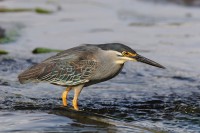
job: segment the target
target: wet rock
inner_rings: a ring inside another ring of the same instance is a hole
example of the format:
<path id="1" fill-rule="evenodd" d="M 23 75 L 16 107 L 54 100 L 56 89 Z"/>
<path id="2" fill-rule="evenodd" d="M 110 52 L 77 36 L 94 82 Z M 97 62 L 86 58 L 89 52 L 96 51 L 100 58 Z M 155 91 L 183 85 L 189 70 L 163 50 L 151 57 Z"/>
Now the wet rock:
<path id="1" fill-rule="evenodd" d="M 182 4 L 188 6 L 200 6 L 200 1 L 198 0 L 168 0 L 179 4 Z"/>
<path id="2" fill-rule="evenodd" d="M 18 30 L 14 29 L 9 29 L 11 30 L 5 30 L 1 32 L 1 29 L 0 32 L 0 44 L 3 44 L 15 41 L 16 39 L 19 35 Z"/>
<path id="3" fill-rule="evenodd" d="M 196 5 L 197 3 L 196 4 L 197 0 L 169 0 L 180 4 L 191 5 Z"/>
<path id="4" fill-rule="evenodd" d="M 129 24 L 129 26 L 133 26 L 140 27 L 138 26 L 144 27 L 148 27 L 156 25 L 154 23 L 150 23 L 138 22 L 133 22 Z"/>
<path id="5" fill-rule="evenodd" d="M 4 38 L 5 36 L 5 28 L 4 30 L 1 26 L 0 29 L 0 38 Z"/>
<path id="6" fill-rule="evenodd" d="M 51 49 L 47 48 L 43 48 L 39 47 L 41 48 L 36 48 L 31 52 L 34 54 L 48 53 L 53 52 L 61 52 L 63 50 Z"/>
<path id="7" fill-rule="evenodd" d="M 54 12 L 51 11 L 46 9 L 40 8 L 35 8 L 35 12 L 39 14 L 50 14 Z"/>
<path id="8" fill-rule="evenodd" d="M 40 8 L 30 9 L 32 8 L 0 8 L 0 13 L 15 12 L 35 12 L 39 14 L 50 14 L 54 12 L 46 9 Z"/>
<path id="9" fill-rule="evenodd" d="M 152 0 L 155 2 L 159 2 L 157 3 L 162 2 L 170 2 L 182 5 L 191 6 L 200 6 L 200 1 L 198 0 L 162 0 L 164 1 L 156 0 Z"/>
<path id="10" fill-rule="evenodd" d="M 112 29 L 102 28 L 97 28 L 95 29 L 90 30 L 91 33 L 106 32 L 113 32 L 113 30 Z"/>
<path id="11" fill-rule="evenodd" d="M 172 78 L 178 80 L 187 81 L 191 82 L 195 82 L 196 80 L 190 77 L 177 76 L 173 76 Z"/>
<path id="12" fill-rule="evenodd" d="M 30 9 L 22 8 L 12 8 L 14 9 L 6 8 L 0 8 L 0 12 L 2 13 L 11 12 L 21 12 L 30 11 Z"/>
<path id="13" fill-rule="evenodd" d="M 0 55 L 4 55 L 9 53 L 8 52 L 4 50 L 0 50 Z"/>
<path id="14" fill-rule="evenodd" d="M 0 84 L 1 85 L 6 86 L 10 86 L 9 82 L 5 81 L 1 83 Z"/>

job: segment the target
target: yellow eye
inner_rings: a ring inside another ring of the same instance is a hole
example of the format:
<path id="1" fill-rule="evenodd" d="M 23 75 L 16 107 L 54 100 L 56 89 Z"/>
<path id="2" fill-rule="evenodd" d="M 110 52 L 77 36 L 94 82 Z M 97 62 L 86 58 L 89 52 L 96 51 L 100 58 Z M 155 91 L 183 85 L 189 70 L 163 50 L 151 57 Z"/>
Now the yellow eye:
<path id="1" fill-rule="evenodd" d="M 124 51 L 123 50 L 122 55 L 127 57 L 131 57 L 138 56 L 136 55 L 138 54 L 134 53 Z"/>
<path id="2" fill-rule="evenodd" d="M 129 56 L 129 52 L 123 51 L 122 54 L 124 56 Z"/>

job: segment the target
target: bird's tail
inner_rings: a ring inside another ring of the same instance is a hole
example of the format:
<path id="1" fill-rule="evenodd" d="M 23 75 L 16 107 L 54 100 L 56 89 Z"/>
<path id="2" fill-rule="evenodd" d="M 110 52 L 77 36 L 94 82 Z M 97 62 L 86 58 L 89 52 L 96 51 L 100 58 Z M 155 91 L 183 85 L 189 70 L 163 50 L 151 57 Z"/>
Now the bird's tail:
<path id="1" fill-rule="evenodd" d="M 20 83 L 23 84 L 30 82 L 37 82 L 37 78 L 41 73 L 44 69 L 44 66 L 42 64 L 38 64 L 38 65 L 33 66 L 26 70 L 20 74 L 19 74 L 18 78 Z"/>

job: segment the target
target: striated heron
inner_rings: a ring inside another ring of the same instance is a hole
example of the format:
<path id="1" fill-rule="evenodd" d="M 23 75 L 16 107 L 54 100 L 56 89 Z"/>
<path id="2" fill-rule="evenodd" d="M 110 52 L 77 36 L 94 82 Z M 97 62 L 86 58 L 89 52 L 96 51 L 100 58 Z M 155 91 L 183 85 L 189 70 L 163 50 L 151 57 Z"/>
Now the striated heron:
<path id="1" fill-rule="evenodd" d="M 66 87 L 66 90 L 62 94 L 62 101 L 64 106 L 67 106 L 67 96 L 70 90 L 74 89 L 73 108 L 78 111 L 78 98 L 82 88 L 87 86 L 108 80 L 114 77 L 119 74 L 123 67 L 126 61 L 137 61 L 161 68 L 165 68 L 163 66 L 157 63 L 138 54 L 132 49 L 124 44 L 116 43 L 108 43 L 106 44 L 98 44 L 100 45 L 87 44 L 72 48 L 59 53 L 43 61 L 42 62 L 31 67 L 27 70 L 23 72 L 18 76 L 20 83 L 35 82 L 44 81 L 49 83 Z"/>

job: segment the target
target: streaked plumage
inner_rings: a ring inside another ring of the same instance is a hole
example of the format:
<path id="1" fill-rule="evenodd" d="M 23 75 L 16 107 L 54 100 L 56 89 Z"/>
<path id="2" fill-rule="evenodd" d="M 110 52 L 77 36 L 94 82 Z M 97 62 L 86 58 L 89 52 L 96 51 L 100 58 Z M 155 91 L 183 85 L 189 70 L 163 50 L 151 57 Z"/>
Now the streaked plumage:
<path id="1" fill-rule="evenodd" d="M 103 44 L 95 45 L 89 44 L 83 45 L 69 49 L 59 53 L 56 55 L 49 58 L 38 64 L 31 67 L 27 70 L 20 74 L 18 78 L 21 83 L 26 83 L 31 81 L 33 82 L 37 82 L 41 81 L 45 82 L 49 82 L 49 83 L 68 87 L 64 95 L 67 95 L 69 91 L 73 88 L 75 89 L 75 94 L 73 102 L 74 108 L 78 110 L 77 101 L 79 95 L 83 87 L 105 81 L 110 79 L 116 76 L 120 72 L 123 67 L 124 63 L 129 60 L 135 61 L 137 60 L 159 67 L 164 68 L 164 67 L 155 62 L 152 61 L 139 55 L 133 50 L 129 47 L 125 45 L 117 43 L 110 43 L 108 44 Z M 62 96 L 65 98 L 67 96 Z M 65 106 L 64 100 L 63 103 Z"/>
<path id="2" fill-rule="evenodd" d="M 47 59 L 41 63 L 36 65 L 19 75 L 19 79 L 21 83 L 28 81 L 45 81 L 49 82 L 53 84 L 56 84 L 64 86 L 73 86 L 79 84 L 88 82 L 89 78 L 94 70 L 96 69 L 97 65 L 97 61 L 94 56 L 94 52 L 87 52 L 87 51 L 84 46 L 80 46 L 82 47 L 77 47 L 61 52 L 54 56 Z M 90 47 L 91 51 L 96 51 L 96 47 Z"/>

